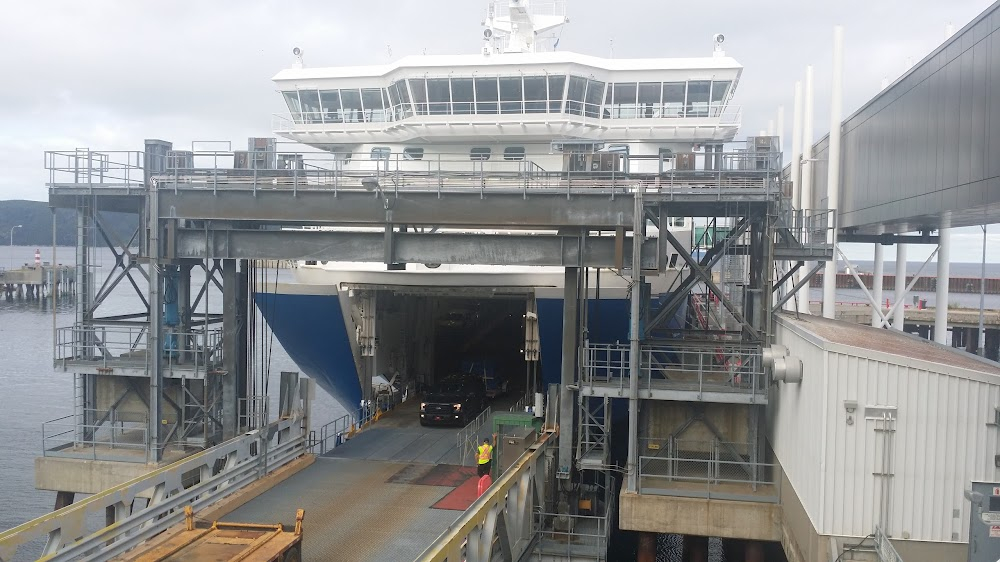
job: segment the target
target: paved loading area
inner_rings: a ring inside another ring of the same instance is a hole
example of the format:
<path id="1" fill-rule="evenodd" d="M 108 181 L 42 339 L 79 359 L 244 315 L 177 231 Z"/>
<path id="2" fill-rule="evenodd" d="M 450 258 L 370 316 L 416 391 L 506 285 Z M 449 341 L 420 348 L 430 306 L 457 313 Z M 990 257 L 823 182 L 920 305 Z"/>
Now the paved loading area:
<path id="1" fill-rule="evenodd" d="M 460 427 L 420 427 L 418 415 L 419 398 L 404 403 L 383 417 L 369 429 L 325 455 L 303 470 L 224 516 L 224 521 L 293 524 L 296 509 L 304 508 L 303 560 L 413 560 L 451 524 L 476 497 L 475 467 L 459 465 L 459 451 L 456 441 Z M 506 410 L 504 402 L 496 402 L 493 408 Z M 491 423 L 483 426 L 483 433 L 488 433 Z"/>

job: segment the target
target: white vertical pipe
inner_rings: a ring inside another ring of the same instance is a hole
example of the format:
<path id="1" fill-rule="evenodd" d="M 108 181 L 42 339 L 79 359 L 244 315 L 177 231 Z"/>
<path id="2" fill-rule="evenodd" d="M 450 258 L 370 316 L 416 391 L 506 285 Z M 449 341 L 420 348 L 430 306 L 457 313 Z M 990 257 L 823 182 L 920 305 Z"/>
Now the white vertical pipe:
<path id="1" fill-rule="evenodd" d="M 950 260 L 951 228 L 939 228 L 939 239 L 937 262 L 937 287 L 935 309 L 934 341 L 945 345 L 947 338 L 949 300 Z"/>
<path id="2" fill-rule="evenodd" d="M 873 290 L 872 292 L 873 298 L 876 304 L 872 311 L 872 326 L 877 328 L 882 326 L 880 313 L 878 311 L 882 309 L 883 293 L 884 267 L 884 246 L 876 242 L 874 250 Z M 883 225 L 877 225 L 876 233 L 880 235 L 884 233 L 885 229 Z"/>
<path id="3" fill-rule="evenodd" d="M 832 259 L 826 262 L 823 289 L 823 317 L 835 318 L 836 294 L 837 255 L 836 251 L 840 182 L 841 154 L 841 127 L 843 96 L 843 26 L 834 26 L 833 67 L 830 117 L 831 121 L 829 138 L 827 190 L 828 210 L 832 211 L 831 221 L 834 228 L 829 229 L 827 242 L 835 249 Z"/>
<path id="4" fill-rule="evenodd" d="M 774 136 L 775 134 L 775 121 L 773 120 L 768 120 L 767 136 Z"/>
<path id="5" fill-rule="evenodd" d="M 801 179 L 799 176 L 802 147 L 802 120 L 803 116 L 802 97 L 802 82 L 796 80 L 794 90 L 793 123 L 791 153 L 790 172 L 790 176 L 792 183 L 792 202 L 793 208 L 797 209 L 801 208 Z"/>
<path id="6" fill-rule="evenodd" d="M 779 149 L 783 152 L 785 151 L 784 140 L 785 129 L 784 116 L 784 108 L 783 104 L 778 106 L 777 118 L 776 133 L 778 137 L 779 145 Z"/>
<path id="7" fill-rule="evenodd" d="M 904 314 L 905 303 L 900 302 L 905 299 L 907 264 L 907 245 L 902 243 L 897 243 L 896 248 L 895 294 L 895 303 L 896 309 L 892 321 L 892 328 L 897 330 L 902 331 L 904 326 Z"/>
<path id="8" fill-rule="evenodd" d="M 813 207 L 812 188 L 812 171 L 814 167 L 810 160 L 812 159 L 814 114 L 813 68 L 810 64 L 806 69 L 803 123 L 802 154 L 801 183 L 800 204 L 802 209 L 809 209 Z M 798 299 L 800 313 L 806 314 L 810 313 L 809 305 L 810 289 L 807 285 L 803 290 L 803 295 Z M 806 262 L 804 270 L 809 271 L 812 267 L 811 262 Z"/>

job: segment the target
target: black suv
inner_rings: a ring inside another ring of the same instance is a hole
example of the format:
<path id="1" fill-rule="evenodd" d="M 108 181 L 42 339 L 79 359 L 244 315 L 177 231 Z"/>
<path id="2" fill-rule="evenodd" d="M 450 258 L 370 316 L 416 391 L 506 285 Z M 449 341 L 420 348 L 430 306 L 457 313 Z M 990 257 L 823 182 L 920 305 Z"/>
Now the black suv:
<path id="1" fill-rule="evenodd" d="M 420 425 L 439 424 L 450 424 L 465 425 L 476 417 L 484 409 L 486 400 L 486 388 L 481 378 L 465 376 L 448 379 L 434 386 L 428 391 L 420 405 Z"/>

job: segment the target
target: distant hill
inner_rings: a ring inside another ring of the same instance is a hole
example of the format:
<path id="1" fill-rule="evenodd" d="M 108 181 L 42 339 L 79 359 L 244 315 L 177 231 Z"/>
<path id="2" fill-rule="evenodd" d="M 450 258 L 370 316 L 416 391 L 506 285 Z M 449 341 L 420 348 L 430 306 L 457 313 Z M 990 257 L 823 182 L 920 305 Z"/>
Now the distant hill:
<path id="1" fill-rule="evenodd" d="M 0 245 L 6 245 L 10 243 L 11 228 L 18 224 L 23 226 L 14 231 L 14 243 L 19 245 L 43 246 L 52 244 L 52 214 L 47 202 L 18 200 L 0 201 Z M 57 245 L 70 246 L 75 245 L 76 227 L 76 212 L 70 209 L 58 209 L 56 215 Z M 136 227 L 139 215 L 120 213 L 102 213 L 102 218 L 109 228 L 115 232 L 122 240 L 128 240 Z M 98 239 L 98 244 L 103 246 L 103 240 Z"/>

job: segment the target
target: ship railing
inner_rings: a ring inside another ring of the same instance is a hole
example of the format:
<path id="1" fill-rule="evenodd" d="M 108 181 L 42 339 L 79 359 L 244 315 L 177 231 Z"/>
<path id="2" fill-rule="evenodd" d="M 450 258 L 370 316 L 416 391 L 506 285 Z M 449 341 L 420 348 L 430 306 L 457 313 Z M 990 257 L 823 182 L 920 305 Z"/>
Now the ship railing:
<path id="1" fill-rule="evenodd" d="M 477 449 L 481 440 L 480 435 L 481 429 L 487 422 L 492 414 L 492 408 L 488 405 L 479 415 L 459 431 L 456 435 L 456 446 L 459 453 L 459 463 L 462 465 L 475 465 Z"/>
<path id="2" fill-rule="evenodd" d="M 68 185 L 97 188 L 102 187 L 116 187 L 143 188 L 145 180 L 145 153 L 140 151 L 96 151 L 83 149 L 56 151 L 44 151 L 44 165 L 49 174 L 49 186 Z"/>
<path id="3" fill-rule="evenodd" d="M 307 190 L 332 191 L 335 196 L 342 191 L 368 192 L 374 195 L 405 192 L 477 192 L 500 191 L 530 193 L 546 191 L 602 190 L 611 193 L 626 193 L 641 189 L 672 195 L 691 193 L 720 196 L 727 190 L 753 190 L 776 194 L 780 192 L 780 180 L 774 162 L 781 162 L 778 153 L 756 153 L 750 156 L 745 152 L 664 154 L 645 157 L 606 152 L 593 156 L 598 166 L 606 169 L 570 171 L 546 171 L 530 160 L 491 158 L 467 154 L 433 154 L 417 161 L 399 153 L 386 154 L 370 160 L 356 160 L 345 170 L 348 155 L 329 153 L 259 153 L 260 159 L 235 161 L 232 153 L 209 152 L 168 156 L 168 169 L 154 179 L 160 189 L 263 190 L 286 190 L 294 193 Z"/>
<path id="4" fill-rule="evenodd" d="M 627 122 L 639 121 L 653 127 L 658 122 L 665 124 L 681 119 L 710 119 L 723 126 L 739 126 L 742 118 L 741 106 L 716 104 L 688 105 L 672 103 L 630 104 L 625 103 L 610 105 L 570 100 L 525 100 L 520 101 L 438 102 L 420 102 L 362 111 L 305 111 L 272 113 L 271 130 L 275 133 L 307 132 L 342 133 L 364 131 L 387 131 L 409 123 L 417 124 L 421 122 L 446 123 L 455 121 L 442 118 L 451 117 L 466 120 L 480 118 L 476 122 L 529 124 L 536 123 L 551 124 L 553 120 L 596 122 L 609 126 L 626 126 Z"/>
<path id="5" fill-rule="evenodd" d="M 523 395 L 509 408 L 509 412 L 520 412 L 522 413 L 534 405 L 534 392 L 528 391 Z"/>
<path id="6" fill-rule="evenodd" d="M 171 464 L 154 469 L 143 476 L 88 497 L 69 506 L 0 533 L 0 560 L 47 558 L 63 560 L 90 559 L 107 560 L 125 552 L 183 520 L 185 506 L 192 506 L 196 513 L 295 460 L 305 454 L 302 409 L 297 407 L 294 414 Z M 117 516 L 115 523 L 105 527 L 105 514 L 114 512 Z M 42 544 L 41 551 L 28 551 Z M 148 500 L 136 502 L 140 497 Z"/>
<path id="7" fill-rule="evenodd" d="M 775 232 L 775 243 L 782 247 L 792 249 L 804 254 L 813 254 L 817 256 L 829 256 L 832 251 L 832 246 L 830 234 L 834 229 L 834 211 L 827 210 L 797 209 L 788 208 L 783 210 L 780 224 L 781 230 Z"/>
<path id="8" fill-rule="evenodd" d="M 310 453 L 322 455 L 345 443 L 355 423 L 355 417 L 349 414 L 345 414 L 321 426 L 317 429 L 310 431 L 306 444 L 306 448 Z"/>
<path id="9" fill-rule="evenodd" d="M 640 494 L 770 503 L 778 503 L 780 499 L 780 485 L 779 468 L 776 464 L 756 462 L 726 454 L 719 443 L 706 443 L 706 450 L 678 450 L 673 456 L 640 456 L 638 470 Z"/>
<path id="10" fill-rule="evenodd" d="M 760 346 L 721 342 L 685 342 L 674 345 L 668 344 L 644 345 L 640 346 L 639 387 L 640 392 L 669 391 L 694 391 L 700 394 L 709 392 L 746 394 L 766 396 L 769 380 L 763 364 Z M 629 344 L 606 344 L 590 343 L 584 351 L 583 385 L 588 386 L 612 387 L 627 396 L 631 371 Z"/>
<path id="11" fill-rule="evenodd" d="M 904 562 L 903 559 L 880 526 L 876 525 L 873 535 L 876 553 L 880 562 Z"/>
<path id="12" fill-rule="evenodd" d="M 535 543 L 533 554 L 538 558 L 569 560 L 577 558 L 584 560 L 592 559 L 605 560 L 617 504 L 617 488 L 614 477 L 609 473 L 604 473 L 609 480 L 607 485 L 597 484 L 587 484 L 581 485 L 579 512 L 575 514 L 554 513 L 536 509 L 534 515 Z"/>
<path id="13" fill-rule="evenodd" d="M 58 457 L 79 459 L 147 463 L 148 439 L 148 416 L 144 413 L 123 411 L 116 409 L 106 410 L 85 409 L 77 413 L 47 421 L 42 424 L 42 449 L 44 457 Z"/>
<path id="14" fill-rule="evenodd" d="M 149 350 L 149 331 L 147 326 L 131 324 L 94 324 L 89 323 L 57 328 L 55 336 L 55 365 L 64 369 L 83 366 L 110 372 L 115 368 L 128 368 L 144 370 L 150 368 L 151 358 Z M 224 361 L 222 340 L 223 332 L 221 328 L 198 329 L 185 332 L 165 328 L 162 333 L 158 352 L 162 357 L 161 366 L 167 374 L 179 371 L 201 377 L 211 371 L 220 369 Z"/>

